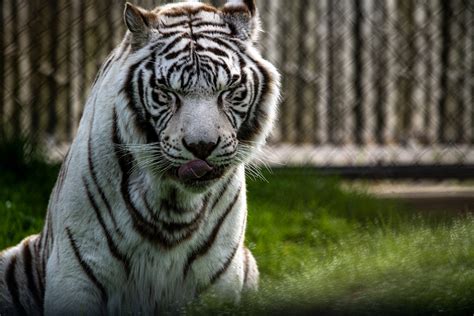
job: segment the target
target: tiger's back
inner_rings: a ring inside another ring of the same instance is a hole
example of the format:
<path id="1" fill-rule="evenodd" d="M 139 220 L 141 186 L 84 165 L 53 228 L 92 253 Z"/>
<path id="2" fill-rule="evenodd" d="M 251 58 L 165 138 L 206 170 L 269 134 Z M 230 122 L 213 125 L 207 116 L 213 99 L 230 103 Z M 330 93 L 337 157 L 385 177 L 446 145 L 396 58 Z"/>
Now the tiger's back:
<path id="1" fill-rule="evenodd" d="M 31 237 L 0 255 L 0 314 L 137 314 L 155 314 L 159 312 L 175 312 L 200 295 L 210 291 L 225 299 L 237 302 L 243 289 L 257 289 L 258 271 L 255 260 L 244 244 L 247 215 L 245 165 L 265 142 L 275 117 L 279 90 L 279 76 L 275 68 L 261 57 L 254 45 L 258 31 L 258 14 L 254 1 L 230 0 L 221 10 L 195 1 L 168 5 L 149 11 L 127 4 L 124 16 L 129 30 L 120 46 L 110 55 L 99 72 L 86 105 L 77 135 L 65 159 L 50 199 L 46 223 L 40 235 Z"/>

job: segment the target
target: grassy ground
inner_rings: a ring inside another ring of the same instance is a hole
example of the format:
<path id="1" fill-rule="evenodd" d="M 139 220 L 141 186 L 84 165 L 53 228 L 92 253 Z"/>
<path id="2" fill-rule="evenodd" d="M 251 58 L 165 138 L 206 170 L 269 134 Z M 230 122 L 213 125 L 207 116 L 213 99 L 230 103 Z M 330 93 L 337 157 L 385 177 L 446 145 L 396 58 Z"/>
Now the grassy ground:
<path id="1" fill-rule="evenodd" d="M 317 311 L 328 313 L 377 314 L 474 314 L 474 216 L 455 217 L 444 214 L 421 214 L 384 201 L 378 201 L 367 196 L 341 191 L 338 182 L 309 175 L 304 170 L 290 172 L 281 170 L 268 177 L 269 183 L 250 182 L 249 195 L 251 209 L 248 236 L 249 243 L 257 257 L 263 277 L 262 289 L 257 297 L 250 297 L 242 304 L 252 308 L 239 311 L 283 311 L 307 313 Z"/>
<path id="2" fill-rule="evenodd" d="M 217 306 L 219 313 L 262 314 L 308 314 L 316 312 L 324 313 L 365 314 L 472 314 L 474 310 L 474 217 L 461 217 L 420 215 L 395 205 L 358 194 L 342 191 L 337 181 L 309 175 L 305 170 L 277 170 L 272 174 L 265 174 L 268 181 L 249 181 L 249 201 L 250 209 L 247 242 L 257 259 L 261 273 L 261 289 L 257 295 L 247 295 L 239 307 Z M 25 236 L 40 230 L 50 191 L 54 184 L 58 168 L 37 164 L 12 173 L 4 171 L 0 173 L 0 249 L 15 244 Z M 207 314 L 216 307 L 213 303 L 194 307 L 193 313 Z"/>

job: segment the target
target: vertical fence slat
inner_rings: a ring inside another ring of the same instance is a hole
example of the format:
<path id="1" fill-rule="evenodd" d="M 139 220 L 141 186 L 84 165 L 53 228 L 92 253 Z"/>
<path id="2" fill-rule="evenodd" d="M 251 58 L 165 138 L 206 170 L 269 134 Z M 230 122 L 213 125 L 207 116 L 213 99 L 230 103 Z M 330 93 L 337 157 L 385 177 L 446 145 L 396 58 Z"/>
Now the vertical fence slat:
<path id="1" fill-rule="evenodd" d="M 317 96 L 317 101 L 315 113 L 315 124 L 317 128 L 316 139 L 317 137 L 318 144 L 325 145 L 328 141 L 329 137 L 328 133 L 329 127 L 328 128 L 329 121 L 328 116 L 327 99 L 329 98 L 328 83 L 328 76 L 327 78 L 329 64 L 328 47 L 329 44 L 327 40 L 328 34 L 328 8 L 330 0 L 324 0 L 320 1 L 316 1 L 316 10 L 320 13 L 316 14 L 321 18 L 318 27 L 318 32 L 320 33 L 319 42 L 320 43 L 318 56 L 315 58 L 320 59 L 318 63 L 320 67 L 317 71 L 317 75 L 319 88 L 319 93 Z"/>
<path id="2" fill-rule="evenodd" d="M 396 105 L 397 113 L 397 141 L 403 145 L 407 145 L 410 135 L 410 131 L 412 124 L 412 111 L 414 104 L 413 100 L 414 80 L 414 69 L 416 58 L 416 50 L 414 38 L 415 25 L 414 16 L 414 9 L 415 7 L 414 0 L 407 0 L 403 1 L 398 1 L 397 10 L 397 28 L 399 43 L 398 49 L 399 62 L 399 66 L 396 85 L 397 93 L 397 101 Z"/>
<path id="3" fill-rule="evenodd" d="M 49 135 L 54 135 L 58 118 L 57 113 L 57 105 L 56 103 L 57 99 L 58 87 L 55 76 L 58 68 L 57 62 L 58 54 L 57 50 L 59 45 L 58 40 L 58 31 L 59 31 L 57 15 L 59 10 L 58 7 L 58 1 L 49 1 L 49 23 L 48 27 L 50 40 L 49 41 L 48 54 L 49 58 L 48 63 L 47 84 L 49 92 L 48 109 L 48 117 L 46 131 Z"/>
<path id="4" fill-rule="evenodd" d="M 29 3 L 29 24 L 28 32 L 30 33 L 29 42 L 29 54 L 31 70 L 30 78 L 29 82 L 30 86 L 31 95 L 29 106 L 31 131 L 40 131 L 40 122 L 39 107 L 40 105 L 38 101 L 40 98 L 41 80 L 38 71 L 40 69 L 41 51 L 42 42 L 41 37 L 41 24 L 39 23 L 38 12 L 40 11 L 39 6 L 39 0 L 31 0 Z M 34 138 L 39 137 L 38 133 L 31 133 Z"/>
<path id="5" fill-rule="evenodd" d="M 23 0 L 18 1 L 19 7 L 18 14 L 19 24 L 19 32 L 17 36 L 18 43 L 19 57 L 20 81 L 19 79 L 20 92 L 19 99 L 22 106 L 20 110 L 20 118 L 21 134 L 27 136 L 31 135 L 29 116 L 28 108 L 31 101 L 31 92 L 29 83 L 30 79 L 31 69 L 30 60 L 25 52 L 29 51 L 30 35 L 28 31 L 29 13 L 29 1 Z"/>
<path id="6" fill-rule="evenodd" d="M 300 92 L 296 94 L 294 98 L 296 114 L 295 115 L 295 126 L 300 129 L 297 134 L 295 139 L 296 143 L 303 143 L 307 138 L 307 128 L 304 120 L 306 111 L 306 106 L 305 95 L 308 88 L 306 77 L 306 56 L 307 52 L 306 47 L 306 34 L 305 30 L 309 29 L 306 23 L 306 14 L 309 3 L 309 0 L 302 0 L 299 2 L 300 6 L 298 9 L 297 20 L 299 23 L 299 30 L 297 38 L 297 44 L 298 48 L 296 60 L 297 66 L 297 71 L 295 83 Z"/>
<path id="7" fill-rule="evenodd" d="M 12 53 L 11 63 L 12 69 L 12 88 L 11 97 L 13 98 L 12 103 L 11 115 L 12 135 L 18 136 L 22 134 L 20 118 L 21 114 L 22 105 L 20 101 L 20 78 L 19 45 L 19 10 L 18 6 L 21 4 L 16 0 L 11 0 L 10 4 L 11 3 L 10 7 L 12 11 L 12 41 L 11 45 Z"/>
<path id="8" fill-rule="evenodd" d="M 73 53 L 72 49 L 73 43 L 73 26 L 76 21 L 74 21 L 74 5 L 67 0 L 67 4 L 63 1 L 63 9 L 65 13 L 65 20 L 69 22 L 66 23 L 65 30 L 66 36 L 64 40 L 65 41 L 64 45 L 65 45 L 66 54 L 64 62 L 65 64 L 65 75 L 66 81 L 65 85 L 66 93 L 66 98 L 64 106 L 65 108 L 64 112 L 65 114 L 65 138 L 67 141 L 71 141 L 73 136 L 73 107 L 74 103 L 73 84 L 73 75 L 74 77 L 73 68 Z"/>
<path id="9" fill-rule="evenodd" d="M 364 99 L 362 82 L 361 78 L 363 75 L 363 60 L 362 53 L 364 44 L 362 34 L 362 25 L 363 21 L 362 10 L 362 0 L 354 0 L 354 7 L 355 17 L 353 33 L 354 39 L 354 66 L 355 70 L 354 77 L 354 92 L 355 96 L 353 110 L 354 108 L 355 126 L 354 132 L 356 145 L 362 145 L 364 124 L 363 119 L 363 105 Z"/>
<path id="10" fill-rule="evenodd" d="M 354 88 L 353 84 L 354 70 L 353 58 L 354 54 L 352 42 L 352 34 L 354 19 L 354 13 L 352 9 L 352 3 L 348 1 L 340 1 L 341 8 L 339 13 L 341 20 L 341 26 L 340 24 L 339 29 L 341 40 L 341 57 L 339 77 L 341 91 L 339 92 L 340 96 L 340 111 L 341 115 L 340 124 L 341 125 L 339 138 L 342 146 L 353 144 L 354 140 L 354 136 L 353 132 L 354 128 L 354 121 L 352 107 L 354 99 Z"/>
<path id="11" fill-rule="evenodd" d="M 359 53 L 361 57 L 361 64 L 362 74 L 359 78 L 362 91 L 363 99 L 361 103 L 361 116 L 362 120 L 360 133 L 361 133 L 360 139 L 361 143 L 371 146 L 373 145 L 376 139 L 373 126 L 375 126 L 375 105 L 376 101 L 374 85 L 375 60 L 371 59 L 371 51 L 373 48 L 374 42 L 371 30 L 373 17 L 372 15 L 373 11 L 374 1 L 370 0 L 362 0 L 360 6 L 362 22 L 360 28 L 363 44 Z"/>
<path id="12" fill-rule="evenodd" d="M 317 144 L 321 143 L 320 136 L 318 131 L 320 128 L 319 118 L 320 116 L 319 109 L 322 102 L 321 101 L 322 88 L 320 73 L 322 66 L 321 59 L 322 33 L 321 29 L 322 21 L 322 11 L 320 7 L 321 1 L 316 1 L 312 3 L 312 10 L 314 13 L 312 17 L 316 24 L 313 35 L 313 42 L 312 55 L 308 57 L 311 64 L 311 75 L 312 83 L 310 87 L 310 93 L 309 97 L 312 111 L 307 114 L 311 115 L 312 124 L 311 131 L 312 137 L 308 140 L 313 144 Z"/>
<path id="13" fill-rule="evenodd" d="M 424 116 L 423 121 L 423 127 L 424 133 L 421 141 L 425 146 L 433 142 L 430 135 L 432 115 L 434 113 L 432 105 L 433 103 L 433 82 L 432 77 L 434 72 L 433 57 L 433 44 L 432 33 L 433 29 L 432 25 L 433 13 L 433 6 L 428 3 L 430 2 L 425 2 L 422 7 L 424 14 L 423 25 L 424 23 L 423 41 L 424 45 L 421 49 L 426 52 L 423 57 L 423 63 L 425 79 L 423 83 L 423 89 L 424 95 L 423 102 L 425 106 L 424 111 L 422 114 Z"/>
<path id="14" fill-rule="evenodd" d="M 290 18 L 286 9 L 288 6 L 289 1 L 280 1 L 280 9 L 278 13 L 281 19 L 281 25 L 280 23 L 278 42 L 280 43 L 280 47 L 281 52 L 280 57 L 280 64 L 286 63 L 289 59 L 289 49 L 287 38 L 290 27 Z M 288 118 L 290 114 L 289 93 L 284 89 L 282 92 L 282 101 L 280 107 L 280 115 L 281 133 L 282 141 L 285 142 L 289 141 L 289 137 L 290 123 L 288 122 Z M 282 72 L 283 78 L 282 82 L 283 86 L 287 86 L 289 81 L 288 80 L 289 76 L 286 68 L 284 66 L 280 69 Z"/>
<path id="15" fill-rule="evenodd" d="M 468 114 L 470 117 L 470 135 L 468 144 L 474 144 L 474 5 L 473 1 L 468 0 L 464 0 L 463 5 L 467 8 L 469 25 L 468 23 L 467 46 L 467 56 L 468 66 L 467 75 L 469 79 L 468 90 L 467 104 L 470 106 L 470 114 Z"/>
<path id="16" fill-rule="evenodd" d="M 465 143 L 466 139 L 469 120 L 467 119 L 469 118 L 465 101 L 467 100 L 465 92 L 467 88 L 467 84 L 468 80 L 466 71 L 464 71 L 465 67 L 464 62 L 468 56 L 465 51 L 468 31 L 468 25 L 467 18 L 468 14 L 467 10 L 463 10 L 461 4 L 463 0 L 456 0 L 456 7 L 457 9 L 453 17 L 455 21 L 457 21 L 455 30 L 453 33 L 455 45 L 455 57 L 453 61 L 453 66 L 455 73 L 455 89 L 459 93 L 454 93 L 457 110 L 456 108 L 455 114 L 452 119 L 455 126 L 455 131 L 456 135 L 454 140 L 456 144 L 461 144 Z"/>
<path id="17" fill-rule="evenodd" d="M 374 63 L 374 76 L 373 78 L 375 94 L 375 114 L 374 133 L 377 143 L 381 145 L 385 144 L 386 140 L 384 136 L 384 130 L 386 122 L 385 118 L 387 114 L 386 107 L 386 91 L 388 84 L 387 79 L 388 75 L 387 62 L 388 39 L 386 26 L 386 22 L 388 19 L 386 3 L 385 1 L 374 1 L 373 11 L 374 21 L 372 28 L 375 44 L 372 50 L 372 54 L 371 58 Z"/>
<path id="18" fill-rule="evenodd" d="M 442 39 L 441 56 L 441 73 L 439 90 L 441 94 L 438 106 L 439 115 L 440 119 L 438 133 L 438 140 L 445 144 L 449 141 L 446 134 L 447 123 L 446 120 L 448 104 L 449 90 L 449 71 L 451 48 L 451 44 L 450 23 L 452 14 L 451 7 L 451 2 L 449 1 L 440 0 L 441 14 L 441 24 L 440 26 Z"/>
<path id="19" fill-rule="evenodd" d="M 426 21 L 424 17 L 425 13 L 422 6 L 422 0 L 415 0 L 413 10 L 413 28 L 411 37 L 414 57 L 413 68 L 409 78 L 412 83 L 411 112 L 411 117 L 408 132 L 409 137 L 411 138 L 410 143 L 413 145 L 417 145 L 421 144 L 424 137 L 423 114 L 426 110 L 426 105 L 423 100 L 424 96 L 423 90 L 424 88 L 423 79 L 426 75 L 424 65 L 425 67 L 424 59 L 428 57 L 424 52 L 424 39 L 423 34 L 425 30 L 425 25 Z M 420 159 L 420 157 L 415 158 Z"/>
<path id="20" fill-rule="evenodd" d="M 103 0 L 106 4 L 105 16 L 106 22 L 106 31 L 107 29 L 106 40 L 107 44 L 106 46 L 109 52 L 111 52 L 115 46 L 114 40 L 115 36 L 116 28 L 114 27 L 113 4 L 112 0 Z"/>

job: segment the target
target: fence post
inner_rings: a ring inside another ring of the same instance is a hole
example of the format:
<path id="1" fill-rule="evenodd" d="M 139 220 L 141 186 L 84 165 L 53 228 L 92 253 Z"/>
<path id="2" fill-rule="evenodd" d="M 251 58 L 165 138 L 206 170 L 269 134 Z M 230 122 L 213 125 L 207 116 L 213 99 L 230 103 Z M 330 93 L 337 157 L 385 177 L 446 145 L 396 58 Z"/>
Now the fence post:
<path id="1" fill-rule="evenodd" d="M 294 125 L 297 130 L 296 137 L 296 142 L 301 144 L 308 139 L 306 124 L 305 120 L 304 120 L 307 109 L 306 104 L 306 95 L 308 86 L 306 72 L 307 72 L 306 53 L 307 55 L 306 42 L 308 26 L 306 22 L 306 15 L 309 4 L 309 0 L 299 0 L 300 6 L 298 9 L 298 35 L 297 42 L 298 48 L 296 62 L 297 64 L 295 68 L 296 72 L 296 79 L 295 81 L 298 92 L 295 96 L 294 102 L 295 100 L 294 109 L 296 112 Z"/>
<path id="2" fill-rule="evenodd" d="M 452 112 L 451 120 L 455 134 L 454 141 L 458 144 L 464 144 L 467 140 L 467 132 L 469 128 L 469 118 L 467 105 L 465 101 L 469 99 L 466 93 L 468 86 L 468 71 L 463 71 L 470 66 L 466 49 L 468 30 L 468 10 L 462 6 L 462 1 L 458 0 L 458 1 L 453 2 L 457 4 L 454 12 L 456 23 L 453 23 L 455 27 L 452 33 L 457 35 L 454 47 L 455 48 L 453 61 L 454 81 L 453 83 L 458 93 L 453 92 L 457 110 Z M 466 60 L 466 65 L 463 64 Z"/>
<path id="3" fill-rule="evenodd" d="M 388 75 L 387 62 L 388 36 L 385 27 L 388 17 L 386 5 L 386 1 L 374 1 L 373 11 L 374 19 L 374 24 L 378 26 L 372 28 L 375 44 L 373 49 L 371 58 L 375 64 L 375 68 L 373 80 L 375 92 L 375 129 L 374 133 L 376 138 L 376 142 L 381 145 L 385 143 L 384 130 L 386 122 L 385 120 L 387 113 L 385 108 L 387 95 L 386 91 L 387 87 L 387 81 L 386 79 Z"/>
<path id="4" fill-rule="evenodd" d="M 47 77 L 48 77 L 47 83 L 49 92 L 48 109 L 48 119 L 46 131 L 51 137 L 55 134 L 57 121 L 58 121 L 57 110 L 58 85 L 56 81 L 56 77 L 58 69 L 57 58 L 58 54 L 57 50 L 59 45 L 58 22 L 57 15 L 59 11 L 58 7 L 59 5 L 58 1 L 49 1 L 49 23 L 48 30 L 49 28 L 50 45 L 48 50 L 49 60 Z"/>
<path id="5" fill-rule="evenodd" d="M 40 11 L 38 0 L 31 0 L 27 2 L 29 8 L 28 17 L 29 21 L 28 26 L 28 32 L 30 33 L 28 54 L 30 61 L 31 72 L 29 80 L 30 90 L 31 91 L 29 105 L 29 113 L 30 119 L 29 119 L 31 131 L 30 132 L 31 137 L 35 140 L 39 138 L 40 124 L 39 105 L 41 86 L 41 79 L 38 74 L 41 64 L 40 65 L 42 47 L 41 32 L 38 14 Z"/>
<path id="6" fill-rule="evenodd" d="M 353 110 L 354 109 L 355 122 L 354 131 L 356 144 L 361 145 L 363 144 L 363 130 L 364 126 L 363 115 L 363 106 L 364 98 L 362 80 L 363 74 L 363 58 L 362 53 L 364 46 L 362 31 L 363 16 L 362 15 L 362 0 L 355 0 L 354 5 L 355 17 L 353 33 L 354 37 L 354 93 L 355 97 Z"/>
<path id="7" fill-rule="evenodd" d="M 438 133 L 438 139 L 441 143 L 446 144 L 448 140 L 445 133 L 447 126 L 446 122 L 447 108 L 449 93 L 449 75 L 451 48 L 451 37 L 450 26 L 452 14 L 452 9 L 449 1 L 440 0 L 442 18 L 440 27 L 441 29 L 442 46 L 441 51 L 441 59 L 440 61 L 441 65 L 440 90 L 441 95 L 439 101 L 438 108 L 440 119 Z"/>
<path id="8" fill-rule="evenodd" d="M 289 14 L 289 10 L 287 10 L 290 1 L 280 1 L 280 5 L 278 13 L 281 23 L 278 32 L 278 41 L 280 44 L 280 62 L 283 79 L 282 82 L 283 86 L 287 86 L 289 82 L 288 62 L 289 60 L 289 50 L 290 50 L 288 37 L 291 26 L 291 20 Z M 284 143 L 289 141 L 290 127 L 289 119 L 291 111 L 289 100 L 289 90 L 285 89 L 282 92 L 282 101 L 280 107 L 280 117 L 281 139 Z"/>
<path id="9" fill-rule="evenodd" d="M 12 71 L 13 71 L 11 80 L 12 82 L 12 87 L 11 98 L 12 96 L 11 123 L 13 128 L 11 132 L 14 137 L 22 135 L 21 124 L 21 111 L 22 105 L 19 97 L 20 91 L 20 74 L 19 51 L 19 11 L 18 6 L 21 4 L 16 0 L 11 0 L 10 5 L 12 16 L 12 39 L 11 48 L 12 53 L 11 63 Z"/>

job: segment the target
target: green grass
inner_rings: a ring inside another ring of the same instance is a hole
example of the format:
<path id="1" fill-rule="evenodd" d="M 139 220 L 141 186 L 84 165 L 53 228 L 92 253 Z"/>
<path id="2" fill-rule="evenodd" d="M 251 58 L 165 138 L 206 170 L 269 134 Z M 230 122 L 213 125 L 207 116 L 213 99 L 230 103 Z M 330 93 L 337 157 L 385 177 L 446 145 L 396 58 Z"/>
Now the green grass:
<path id="1" fill-rule="evenodd" d="M 40 232 L 45 214 L 50 194 L 56 180 L 57 174 L 60 169 L 56 166 L 51 166 L 44 164 L 38 164 L 33 167 L 26 167 L 22 169 L 21 174 L 0 170 L 0 249 L 4 249 L 17 243 L 28 235 Z"/>
<path id="2" fill-rule="evenodd" d="M 467 216 L 422 215 L 386 201 L 380 201 L 365 195 L 342 191 L 337 180 L 317 177 L 306 170 L 295 170 L 275 170 L 273 174 L 265 173 L 267 181 L 249 181 L 248 194 L 250 212 L 247 234 L 247 242 L 257 259 L 261 273 L 261 288 L 258 294 L 245 296 L 239 307 L 211 303 L 192 307 L 192 312 L 198 314 L 276 314 L 340 313 L 345 314 L 472 314 L 474 310 L 474 217 Z M 0 174 L 0 249 L 14 244 L 27 235 L 40 230 L 50 191 L 59 168 L 45 165 L 37 165 L 20 177 L 7 171 Z"/>

